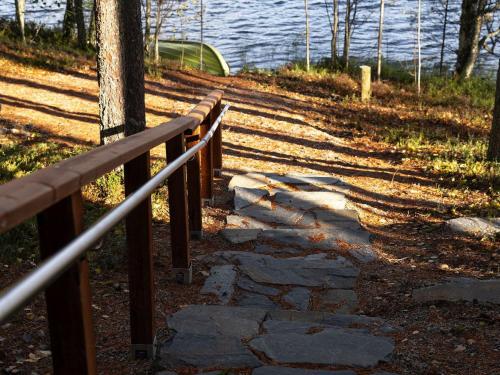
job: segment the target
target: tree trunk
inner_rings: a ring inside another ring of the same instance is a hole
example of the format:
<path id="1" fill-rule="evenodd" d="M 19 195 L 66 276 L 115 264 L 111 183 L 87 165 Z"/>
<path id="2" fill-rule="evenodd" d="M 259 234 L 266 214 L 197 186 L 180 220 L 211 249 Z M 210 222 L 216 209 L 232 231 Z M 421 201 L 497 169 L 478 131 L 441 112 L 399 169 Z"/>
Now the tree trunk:
<path id="1" fill-rule="evenodd" d="M 479 46 L 480 34 L 483 23 L 483 13 L 486 6 L 487 0 L 462 0 L 462 10 L 460 19 L 459 42 L 455 71 L 458 76 L 463 79 L 468 79 L 471 75 L 479 53 Z"/>
<path id="2" fill-rule="evenodd" d="M 337 60 L 338 29 L 339 19 L 339 0 L 333 0 L 333 21 L 332 30 L 331 51 L 331 56 L 332 64 L 335 64 Z"/>
<path id="3" fill-rule="evenodd" d="M 158 64 L 160 59 L 159 54 L 159 40 L 162 24 L 163 16 L 161 11 L 162 9 L 163 4 L 163 0 L 157 0 L 156 17 L 156 22 L 154 36 L 154 60 L 156 64 Z"/>
<path id="4" fill-rule="evenodd" d="M 74 0 L 75 4 L 75 11 L 77 30 L 77 34 L 78 44 L 80 48 L 85 48 L 86 46 L 86 34 L 84 14 L 83 7 L 83 0 Z"/>
<path id="5" fill-rule="evenodd" d="M 346 0 L 345 22 L 344 33 L 344 43 L 343 54 L 344 68 L 347 72 L 349 68 L 349 58 L 350 40 L 351 34 L 350 30 L 351 26 L 350 23 L 351 23 L 350 19 L 351 13 L 351 0 Z"/>
<path id="6" fill-rule="evenodd" d="M 90 14 L 88 30 L 87 35 L 87 43 L 92 46 L 96 47 L 96 26 L 95 22 L 96 16 L 96 0 L 93 0 L 93 2 L 92 9 Z"/>
<path id="7" fill-rule="evenodd" d="M 26 42 L 25 33 L 25 0 L 15 0 L 16 14 L 16 18 L 18 30 L 23 42 L 24 43 Z"/>
<path id="8" fill-rule="evenodd" d="M 75 5 L 74 0 L 67 0 L 65 12 L 63 22 L 63 38 L 67 41 L 73 40 L 75 37 L 75 27 L 76 23 L 75 16 Z"/>
<path id="9" fill-rule="evenodd" d="M 101 144 L 109 143 L 121 138 L 124 134 L 128 136 L 144 129 L 145 125 L 144 76 L 144 67 L 143 40 L 140 13 L 140 0 L 97 0 L 96 5 L 97 57 L 98 69 Z"/>
<path id="10" fill-rule="evenodd" d="M 150 55 L 151 33 L 151 4 L 152 0 L 146 0 L 145 5 L 145 52 L 148 57 Z"/>
<path id="11" fill-rule="evenodd" d="M 382 58 L 382 48 L 383 36 L 384 14 L 384 0 L 380 0 L 380 12 L 379 25 L 378 38 L 377 59 L 377 80 L 379 81 L 381 80 Z"/>
<path id="12" fill-rule="evenodd" d="M 495 104 L 492 125 L 490 133 L 489 145 L 487 157 L 489 161 L 500 161 L 500 60 L 499 62 L 499 67 L 497 73 L 496 89 Z"/>
<path id="13" fill-rule="evenodd" d="M 421 0 L 418 0 L 417 15 L 417 51 L 418 55 L 417 60 L 417 78 L 416 76 L 417 82 L 417 93 L 420 97 L 421 89 Z"/>
<path id="14" fill-rule="evenodd" d="M 200 70 L 203 71 L 203 57 L 204 37 L 204 5 L 203 0 L 200 0 Z"/>
<path id="15" fill-rule="evenodd" d="M 306 71 L 309 72 L 310 70 L 310 36 L 309 19 L 308 4 L 308 0 L 304 0 L 305 12 L 306 28 L 305 32 L 306 44 Z"/>
<path id="16" fill-rule="evenodd" d="M 448 20 L 449 0 L 445 0 L 444 19 L 443 25 L 442 40 L 440 58 L 440 73 L 441 75 L 443 71 L 444 55 L 446 37 L 446 33 Z"/>

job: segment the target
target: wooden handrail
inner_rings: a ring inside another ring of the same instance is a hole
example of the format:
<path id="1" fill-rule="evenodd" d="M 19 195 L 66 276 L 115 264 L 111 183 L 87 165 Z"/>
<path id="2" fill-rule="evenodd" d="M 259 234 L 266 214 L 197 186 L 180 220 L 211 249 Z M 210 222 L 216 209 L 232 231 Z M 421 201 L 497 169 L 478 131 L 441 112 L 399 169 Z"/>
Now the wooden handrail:
<path id="1" fill-rule="evenodd" d="M 37 171 L 25 177 L 11 181 L 0 186 L 0 234 L 30 218 L 64 198 L 76 192 L 82 187 L 118 167 L 159 145 L 185 132 L 190 133 L 199 126 L 221 99 L 224 91 L 215 90 L 206 97 L 184 117 L 180 117 L 155 127 L 128 137 L 111 144 L 105 145 L 85 153 Z"/>
<path id="2" fill-rule="evenodd" d="M 153 352 L 154 332 L 154 294 L 152 248 L 152 217 L 150 196 L 144 198 L 168 176 L 172 268 L 177 281 L 190 284 L 192 272 L 189 238 L 199 238 L 202 232 L 201 201 L 213 201 L 214 159 L 221 168 L 222 147 L 221 120 L 228 107 L 221 109 L 222 91 L 216 89 L 206 97 L 187 115 L 61 162 L 0 186 L 0 234 L 36 215 L 37 219 L 41 258 L 47 262 L 30 275 L 46 275 L 45 281 L 25 278 L 21 289 L 12 288 L 9 295 L 11 308 L 3 310 L 12 312 L 23 303 L 14 302 L 22 288 L 24 303 L 45 288 L 54 374 L 96 375 L 96 356 L 92 322 L 91 299 L 88 264 L 84 253 L 96 238 L 84 237 L 94 229 L 93 235 L 98 238 L 124 217 L 125 219 L 129 282 L 130 338 L 133 358 L 150 358 Z M 128 199 L 81 235 L 84 212 L 81 188 L 123 164 L 125 192 Z M 166 144 L 168 166 L 152 179 L 150 173 L 150 150 L 161 144 Z M 64 263 L 58 260 L 67 257 L 80 239 L 79 252 Z M 134 208 L 115 219 L 109 219 L 127 205 Z M 100 232 L 95 228 L 107 221 L 106 231 Z M 37 285 L 40 289 L 33 289 L 32 285 Z"/>

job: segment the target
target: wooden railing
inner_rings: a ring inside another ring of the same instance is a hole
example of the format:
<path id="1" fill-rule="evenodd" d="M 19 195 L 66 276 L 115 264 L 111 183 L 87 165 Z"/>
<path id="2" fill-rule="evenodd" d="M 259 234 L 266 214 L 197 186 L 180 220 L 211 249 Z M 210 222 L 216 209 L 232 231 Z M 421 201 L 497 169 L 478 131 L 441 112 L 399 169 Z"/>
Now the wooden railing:
<path id="1" fill-rule="evenodd" d="M 92 228 L 83 233 L 83 214 L 82 187 L 120 166 L 124 166 L 126 203 L 130 198 L 138 201 L 125 217 L 130 299 L 130 327 L 133 358 L 147 358 L 152 356 L 155 331 L 152 248 L 152 218 L 150 192 L 145 199 L 136 197 L 150 180 L 150 150 L 162 143 L 166 144 L 167 166 L 187 155 L 190 149 L 207 145 L 168 175 L 168 192 L 171 233 L 172 265 L 177 281 L 190 284 L 192 272 L 188 238 L 200 238 L 202 234 L 202 202 L 213 202 L 213 176 L 222 170 L 222 142 L 221 125 L 214 130 L 221 118 L 223 92 L 216 90 L 211 93 L 187 115 L 51 166 L 0 186 L 0 234 L 35 216 L 37 219 L 41 257 L 44 263 L 17 285 L 4 292 L 0 298 L 0 324 L 13 312 L 7 308 L 7 297 L 15 299 L 18 291 L 32 297 L 44 289 L 46 301 L 54 370 L 55 374 L 96 374 L 95 341 L 93 332 L 88 263 L 84 253 L 61 272 L 54 272 L 39 285 L 33 285 L 42 267 L 50 271 L 50 264 L 56 264 L 70 246 L 86 235 Z M 25 298 L 16 308 L 21 308 L 29 299 Z M 93 244 L 89 243 L 81 248 L 85 250 Z"/>

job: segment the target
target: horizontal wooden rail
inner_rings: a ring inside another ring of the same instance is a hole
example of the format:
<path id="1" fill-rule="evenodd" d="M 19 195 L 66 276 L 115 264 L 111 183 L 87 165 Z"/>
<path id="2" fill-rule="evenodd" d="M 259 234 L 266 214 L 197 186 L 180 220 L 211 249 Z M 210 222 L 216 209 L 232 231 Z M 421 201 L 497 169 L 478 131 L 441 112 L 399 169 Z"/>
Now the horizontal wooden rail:
<path id="1" fill-rule="evenodd" d="M 221 120 L 229 105 L 221 110 L 222 91 L 216 89 L 206 97 L 187 115 L 61 162 L 0 186 L 0 234 L 36 215 L 43 265 L 27 275 L 22 282 L 0 294 L 0 323 L 45 289 L 54 374 L 96 374 L 95 348 L 91 312 L 91 297 L 86 250 L 121 220 L 126 219 L 126 229 L 130 299 L 130 329 L 132 354 L 134 358 L 149 358 L 153 355 L 154 329 L 154 295 L 151 224 L 152 220 L 150 194 L 168 178 L 171 237 L 172 267 L 178 282 L 190 283 L 192 273 L 189 246 L 189 233 L 201 234 L 201 194 L 202 188 L 213 184 L 213 164 L 205 160 L 221 160 L 222 151 L 221 142 L 212 143 L 214 135 L 221 139 Z M 81 234 L 84 213 L 81 188 L 122 165 L 124 166 L 126 200 Z M 150 172 L 150 150 L 161 144 L 167 145 L 167 166 L 151 179 Z"/>

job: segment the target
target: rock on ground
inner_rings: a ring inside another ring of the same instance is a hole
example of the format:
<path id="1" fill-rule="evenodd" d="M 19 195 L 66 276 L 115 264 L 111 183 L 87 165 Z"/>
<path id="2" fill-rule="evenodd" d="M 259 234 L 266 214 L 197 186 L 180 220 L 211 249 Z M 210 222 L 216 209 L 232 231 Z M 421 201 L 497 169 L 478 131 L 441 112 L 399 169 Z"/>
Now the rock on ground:
<path id="1" fill-rule="evenodd" d="M 453 232 L 467 235 L 483 237 L 495 236 L 496 234 L 500 233 L 500 218 L 490 219 L 481 218 L 477 217 L 460 217 L 462 218 L 451 219 L 446 222 L 447 227 Z"/>
<path id="2" fill-rule="evenodd" d="M 234 290 L 234 285 L 236 278 L 237 274 L 234 266 L 230 265 L 224 265 L 220 266 L 215 266 L 211 268 L 210 275 L 206 280 L 201 290 L 200 294 L 214 294 L 219 300 L 220 304 L 227 304 L 231 300 Z"/>

